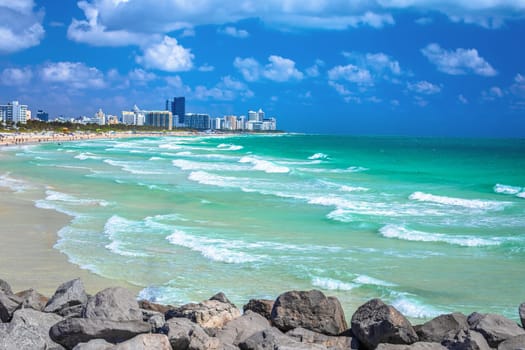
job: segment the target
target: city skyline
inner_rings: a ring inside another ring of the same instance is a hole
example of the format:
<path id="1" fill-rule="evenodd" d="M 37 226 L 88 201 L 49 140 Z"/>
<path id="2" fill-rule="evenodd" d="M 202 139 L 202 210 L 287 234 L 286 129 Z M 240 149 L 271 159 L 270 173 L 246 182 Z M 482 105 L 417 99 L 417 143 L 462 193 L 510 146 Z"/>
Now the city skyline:
<path id="1" fill-rule="evenodd" d="M 264 106 L 269 115 L 278 115 L 280 128 L 291 131 L 322 133 L 473 136 L 525 136 L 525 51 L 522 43 L 525 30 L 525 2 L 505 0 L 475 3 L 466 1 L 355 1 L 350 5 L 344 1 L 269 1 L 265 6 L 247 1 L 219 3 L 225 11 L 215 11 L 217 3 L 208 0 L 193 4 L 166 0 L 154 6 L 143 0 L 98 0 L 63 2 L 21 0 L 16 2 L 0 4 L 0 14 L 6 19 L 2 25 L 0 51 L 0 96 L 3 103 L 16 100 L 54 116 L 61 114 L 68 116 L 92 115 L 99 107 L 116 114 L 136 104 L 147 110 L 163 109 L 163 102 L 176 96 L 187 96 L 187 111 L 223 116 L 246 111 L 252 106 Z"/>

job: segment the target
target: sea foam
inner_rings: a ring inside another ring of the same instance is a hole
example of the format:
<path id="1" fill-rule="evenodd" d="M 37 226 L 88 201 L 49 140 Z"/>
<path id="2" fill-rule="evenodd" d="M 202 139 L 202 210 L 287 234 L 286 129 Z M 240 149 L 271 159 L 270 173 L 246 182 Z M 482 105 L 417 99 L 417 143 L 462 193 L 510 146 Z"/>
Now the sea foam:
<path id="1" fill-rule="evenodd" d="M 14 178 L 10 176 L 10 173 L 5 173 L 1 175 L 0 176 L 0 187 L 3 187 L 8 188 L 15 192 L 23 192 L 30 189 L 33 189 L 34 187 L 28 183 L 24 181 Z"/>
<path id="2" fill-rule="evenodd" d="M 430 202 L 445 205 L 457 206 L 474 209 L 489 210 L 498 210 L 502 209 L 510 203 L 504 202 L 483 200 L 475 199 L 465 199 L 443 196 L 434 195 L 421 192 L 413 192 L 409 197 L 409 199 L 424 202 Z"/>
<path id="3" fill-rule="evenodd" d="M 216 147 L 222 150 L 233 151 L 235 151 L 243 149 L 243 146 L 231 144 L 226 144 L 222 143 L 224 144 L 220 144 Z"/>
<path id="4" fill-rule="evenodd" d="M 269 161 L 255 158 L 253 157 L 245 156 L 238 161 L 241 163 L 249 163 L 253 164 L 253 170 L 263 171 L 267 173 L 289 173 L 291 170 L 287 167 L 277 165 Z"/>
<path id="5" fill-rule="evenodd" d="M 522 188 L 520 187 L 507 185 L 501 184 L 496 184 L 493 189 L 495 193 L 508 194 L 515 195 L 522 191 Z"/>
<path id="6" fill-rule="evenodd" d="M 315 277 L 313 278 L 312 279 L 312 285 L 326 290 L 336 290 L 347 291 L 351 290 L 356 287 L 356 285 L 352 283 L 344 282 L 336 279 L 320 277 Z"/>
<path id="7" fill-rule="evenodd" d="M 307 158 L 309 159 L 312 160 L 324 160 L 329 159 L 329 156 L 323 153 L 316 153 Z"/>

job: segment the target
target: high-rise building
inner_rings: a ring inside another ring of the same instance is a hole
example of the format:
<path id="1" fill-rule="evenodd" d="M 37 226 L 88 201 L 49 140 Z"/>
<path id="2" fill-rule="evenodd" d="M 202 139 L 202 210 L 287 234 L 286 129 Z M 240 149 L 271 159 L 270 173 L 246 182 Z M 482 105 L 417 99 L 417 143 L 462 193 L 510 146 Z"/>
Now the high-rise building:
<path id="1" fill-rule="evenodd" d="M 173 101 L 166 100 L 166 110 L 168 110 L 172 112 L 173 117 L 174 121 L 177 126 L 181 125 L 185 123 L 185 97 L 174 97 Z"/>
<path id="2" fill-rule="evenodd" d="M 248 113 L 248 120 L 251 121 L 259 121 L 257 120 L 258 118 L 258 113 L 254 111 L 250 110 Z"/>
<path id="3" fill-rule="evenodd" d="M 49 120 L 49 114 L 45 112 L 42 110 L 38 110 L 36 116 L 37 119 L 41 121 L 48 122 Z"/>
<path id="4" fill-rule="evenodd" d="M 262 123 L 265 118 L 265 114 L 262 109 L 259 109 L 257 113 L 257 121 Z"/>
<path id="5" fill-rule="evenodd" d="M 13 101 L 5 105 L 0 106 L 0 115 L 4 122 L 9 122 L 26 124 L 28 107 L 29 106 L 20 104 L 19 101 Z"/>
<path id="6" fill-rule="evenodd" d="M 205 130 L 210 129 L 211 125 L 211 120 L 209 115 L 207 114 L 206 114 L 189 113 L 185 115 L 185 125 L 187 128 L 199 130 Z"/>
<path id="7" fill-rule="evenodd" d="M 140 109 L 137 105 L 134 105 L 133 110 L 131 111 L 122 111 L 122 123 L 129 125 L 136 125 L 140 126 L 144 125 L 145 119 L 145 112 L 141 110 Z"/>
<path id="8" fill-rule="evenodd" d="M 104 112 L 103 112 L 101 108 L 100 108 L 98 112 L 95 114 L 95 118 L 98 120 L 98 124 L 101 125 L 105 125 L 106 123 L 106 116 Z"/>
<path id="9" fill-rule="evenodd" d="M 173 124 L 173 116 L 171 111 L 144 111 L 145 115 L 145 121 L 144 125 L 152 126 L 165 129 L 172 130 Z"/>

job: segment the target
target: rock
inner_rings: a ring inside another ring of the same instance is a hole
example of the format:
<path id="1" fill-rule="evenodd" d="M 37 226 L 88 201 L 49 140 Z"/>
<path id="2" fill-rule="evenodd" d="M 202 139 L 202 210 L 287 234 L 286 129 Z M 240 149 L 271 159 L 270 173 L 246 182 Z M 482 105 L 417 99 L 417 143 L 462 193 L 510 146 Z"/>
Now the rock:
<path id="1" fill-rule="evenodd" d="M 22 303 L 20 304 L 19 308 L 30 308 L 39 311 L 43 311 L 44 308 L 48 301 L 47 297 L 39 293 L 33 289 L 22 291 L 14 294 L 22 299 Z"/>
<path id="2" fill-rule="evenodd" d="M 286 335 L 301 343 L 316 344 L 324 346 L 333 350 L 358 349 L 359 345 L 357 339 L 353 339 L 352 337 L 342 336 L 329 336 L 318 333 L 302 328 L 296 328 L 286 333 Z"/>
<path id="3" fill-rule="evenodd" d="M 12 295 L 13 293 L 10 285 L 4 280 L 0 279 L 0 293 L 3 293 L 8 295 Z"/>
<path id="4" fill-rule="evenodd" d="M 93 339 L 103 339 L 112 343 L 117 343 L 125 341 L 132 338 L 137 335 L 150 332 L 151 328 L 148 323 L 141 321 L 117 321 L 101 319 L 69 318 L 54 325 L 49 332 L 51 339 L 69 349 L 71 349 L 79 343 L 87 342 Z"/>
<path id="5" fill-rule="evenodd" d="M 68 318 L 71 317 L 82 317 L 82 314 L 84 310 L 85 305 L 79 304 L 77 305 L 76 305 L 65 307 L 61 309 L 56 313 L 62 316 Z"/>
<path id="6" fill-rule="evenodd" d="M 228 322 L 240 316 L 240 311 L 233 305 L 215 300 L 207 300 L 197 304 L 192 303 L 184 305 L 178 308 L 170 310 L 165 314 L 167 320 L 174 317 L 185 317 L 205 328 L 221 328 Z"/>
<path id="7" fill-rule="evenodd" d="M 143 316 L 138 304 L 133 293 L 125 288 L 117 287 L 105 289 L 99 292 L 93 297 L 89 298 L 84 310 L 82 316 L 86 318 L 102 318 L 116 321 L 143 320 Z"/>
<path id="8" fill-rule="evenodd" d="M 168 329 L 168 338 L 173 350 L 210 350 L 221 349 L 221 345 L 219 340 L 211 337 L 197 324 L 186 318 L 173 318 L 168 320 L 166 324 Z"/>
<path id="9" fill-rule="evenodd" d="M 520 335 L 525 335 L 525 330 L 517 325 L 515 322 L 500 315 L 496 314 L 485 314 L 473 313 L 467 318 L 470 328 L 471 329 L 477 331 L 483 335 L 490 347 L 496 348 L 503 341 L 512 337 Z"/>
<path id="10" fill-rule="evenodd" d="M 15 295 L 11 294 L 6 294 L 0 291 L 0 318 L 1 322 L 9 322 L 13 314 L 22 302 L 22 299 Z"/>
<path id="11" fill-rule="evenodd" d="M 237 345 L 251 336 L 256 333 L 269 328 L 270 324 L 267 319 L 260 315 L 251 311 L 247 311 L 245 314 L 227 323 L 222 330 L 218 331 L 216 337 L 224 344 L 230 344 Z"/>
<path id="12" fill-rule="evenodd" d="M 109 350 L 113 348 L 114 344 L 108 342 L 102 339 L 95 339 L 85 343 L 80 343 L 76 345 L 73 349 L 74 350 Z"/>
<path id="13" fill-rule="evenodd" d="M 158 333 L 163 333 L 162 329 L 166 323 L 164 315 L 160 313 L 156 313 L 150 317 L 146 320 L 145 321 L 149 323 L 151 326 L 153 332 Z"/>
<path id="14" fill-rule="evenodd" d="M 141 309 L 153 311 L 158 312 L 165 314 L 168 310 L 173 309 L 174 307 L 170 305 L 166 305 L 158 304 L 145 300 L 142 300 L 138 301 L 139 306 Z"/>
<path id="15" fill-rule="evenodd" d="M 408 320 L 396 309 L 393 306 L 387 305 L 379 299 L 372 299 L 358 308 L 352 317 L 351 328 L 353 333 L 364 346 L 365 348 L 374 349 L 379 343 L 404 344 L 412 344 L 418 340 L 418 336 Z"/>
<path id="16" fill-rule="evenodd" d="M 524 329 L 525 327 L 525 303 L 522 303 L 520 306 L 519 310 L 521 322 L 521 325 Z"/>
<path id="17" fill-rule="evenodd" d="M 461 330 L 465 330 L 469 328 L 466 315 L 459 313 L 453 313 L 451 314 L 441 315 L 429 321 L 417 328 L 416 332 L 420 341 L 429 342 L 437 342 L 441 343 L 447 334 L 450 332 L 456 333 Z"/>
<path id="18" fill-rule="evenodd" d="M 64 348 L 53 341 L 49 335 L 49 329 L 56 323 L 61 321 L 63 317 L 53 314 L 45 313 L 31 309 L 22 309 L 15 312 L 11 321 L 3 330 L 0 330 L 0 349 L 17 350 L 52 349 L 57 350 Z"/>
<path id="19" fill-rule="evenodd" d="M 118 344 L 110 350 L 172 350 L 170 343 L 166 335 L 162 334 L 142 334 L 122 343 Z"/>
<path id="20" fill-rule="evenodd" d="M 441 343 L 445 346 L 450 350 L 490 350 L 489 346 L 483 335 L 475 331 L 467 329 L 468 330 L 460 330 L 456 332 L 453 331 L 446 335 L 444 339 Z"/>
<path id="21" fill-rule="evenodd" d="M 271 316 L 271 312 L 274 304 L 274 300 L 256 299 L 250 299 L 248 303 L 242 307 L 244 312 L 250 310 L 261 315 L 267 319 L 270 320 Z"/>
<path id="22" fill-rule="evenodd" d="M 292 291 L 281 294 L 275 301 L 271 314 L 271 320 L 274 326 L 285 332 L 295 328 L 301 327 L 307 329 L 320 333 L 328 335 L 338 335 L 347 329 L 347 324 L 344 316 L 344 312 L 338 300 L 333 297 L 326 297 L 321 291 L 315 290 L 309 291 Z"/>
<path id="23" fill-rule="evenodd" d="M 315 344 L 302 343 L 295 340 L 294 339 L 283 334 L 279 329 L 272 327 L 254 334 L 244 341 L 239 344 L 239 348 L 242 350 L 265 350 L 269 349 L 276 350 L 290 350 L 294 349 L 301 350 L 326 350 L 327 348 L 323 346 Z"/>
<path id="24" fill-rule="evenodd" d="M 209 300 L 214 300 L 229 304 L 235 306 L 226 296 L 223 292 L 219 292 L 210 298 Z"/>
<path id="25" fill-rule="evenodd" d="M 377 346 L 376 350 L 447 350 L 447 348 L 438 343 L 432 342 L 417 342 L 410 345 L 402 344 L 388 344 L 382 343 Z"/>
<path id="26" fill-rule="evenodd" d="M 55 293 L 48 302 L 44 308 L 44 312 L 59 313 L 63 309 L 73 306 L 79 305 L 83 305 L 86 303 L 88 298 L 83 285 L 82 281 L 79 279 L 75 279 L 64 283 L 58 287 Z"/>
<path id="27" fill-rule="evenodd" d="M 500 343 L 498 347 L 498 350 L 525 350 L 525 335 L 519 335 L 508 339 Z"/>

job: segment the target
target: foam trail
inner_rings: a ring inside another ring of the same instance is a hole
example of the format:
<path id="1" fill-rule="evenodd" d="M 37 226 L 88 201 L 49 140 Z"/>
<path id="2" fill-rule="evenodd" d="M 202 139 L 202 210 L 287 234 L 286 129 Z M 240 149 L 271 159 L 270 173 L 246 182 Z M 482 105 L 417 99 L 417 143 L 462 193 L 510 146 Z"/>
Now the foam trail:
<path id="1" fill-rule="evenodd" d="M 319 277 L 314 277 L 312 280 L 312 285 L 327 290 L 338 290 L 347 291 L 351 290 L 357 286 L 354 284 L 345 282 L 335 279 Z"/>
<path id="2" fill-rule="evenodd" d="M 368 285 L 387 286 L 395 286 L 397 285 L 386 281 L 385 281 L 378 279 L 365 275 L 360 275 L 354 279 L 353 282 L 364 285 Z"/>
<path id="3" fill-rule="evenodd" d="M 30 189 L 33 189 L 34 187 L 27 183 L 21 180 L 17 179 L 14 178 L 10 176 L 10 173 L 5 173 L 2 175 L 0 175 L 0 187 L 3 187 L 8 188 L 14 191 L 15 192 L 23 192 Z"/>
<path id="4" fill-rule="evenodd" d="M 441 196 L 434 195 L 421 192 L 413 192 L 409 197 L 409 199 L 424 202 L 430 202 L 445 205 L 457 206 L 474 209 L 491 210 L 495 210 L 502 209 L 510 203 L 507 202 L 489 201 L 485 201 L 477 199 L 469 200 L 471 199 L 464 199 L 451 197 Z"/>
<path id="5" fill-rule="evenodd" d="M 243 146 L 231 144 L 224 144 L 224 143 L 219 145 L 216 147 L 222 150 L 235 151 L 243 149 Z"/>
<path id="6" fill-rule="evenodd" d="M 392 307 L 393 306 L 404 315 L 409 317 L 416 318 L 432 318 L 444 313 L 429 305 L 427 305 L 417 300 L 410 296 L 406 293 L 398 293 L 394 292 L 393 294 L 399 296 L 391 302 Z"/>
<path id="7" fill-rule="evenodd" d="M 522 189 L 521 187 L 506 185 L 500 184 L 496 184 L 493 189 L 495 193 L 508 194 L 514 195 L 519 193 Z"/>
<path id="8" fill-rule="evenodd" d="M 307 158 L 309 159 L 312 160 L 326 159 L 329 159 L 329 156 L 323 153 L 316 153 Z"/>
<path id="9" fill-rule="evenodd" d="M 246 168 L 242 166 L 231 164 L 217 163 L 205 162 L 201 162 L 191 161 L 183 159 L 177 159 L 172 161 L 173 165 L 183 170 L 204 170 L 227 171 L 239 171 L 246 170 Z"/>
<path id="10" fill-rule="evenodd" d="M 250 163 L 254 165 L 253 169 L 256 170 L 263 171 L 267 173 L 289 173 L 290 169 L 287 167 L 277 165 L 269 161 L 258 159 L 253 157 L 245 156 L 238 161 L 241 163 Z"/>
<path id="11" fill-rule="evenodd" d="M 94 159 L 94 160 L 103 159 L 100 157 L 95 155 L 95 154 L 88 152 L 83 152 L 85 153 L 81 153 L 75 156 L 74 158 L 81 160 Z"/>

